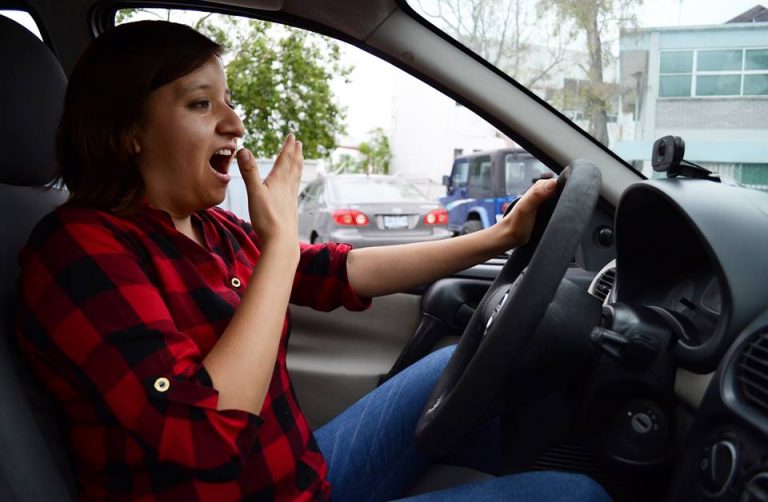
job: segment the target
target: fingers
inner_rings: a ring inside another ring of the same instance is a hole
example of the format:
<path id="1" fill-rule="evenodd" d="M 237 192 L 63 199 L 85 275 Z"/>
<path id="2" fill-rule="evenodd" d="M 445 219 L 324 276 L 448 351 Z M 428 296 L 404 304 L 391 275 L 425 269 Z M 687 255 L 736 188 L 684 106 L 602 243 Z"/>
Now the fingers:
<path id="1" fill-rule="evenodd" d="M 296 140 L 294 135 L 291 132 L 286 138 L 276 160 L 276 165 L 282 163 L 294 164 L 297 163 L 303 163 L 303 154 L 301 142 Z"/>
<path id="2" fill-rule="evenodd" d="M 557 179 L 538 180 L 528 191 L 527 191 L 516 205 L 514 211 L 524 214 L 531 214 L 536 212 L 541 203 L 551 197 L 556 191 Z"/>
<path id="3" fill-rule="evenodd" d="M 303 167 L 303 146 L 301 142 L 296 140 L 294 134 L 289 133 L 275 161 L 273 168 L 268 177 L 268 179 L 274 176 L 281 177 L 285 177 L 298 187 Z"/>
<path id="4" fill-rule="evenodd" d="M 261 180 L 256 160 L 252 153 L 246 148 L 242 148 L 237 152 L 236 157 L 239 169 L 247 188 L 255 187 L 261 184 Z"/>

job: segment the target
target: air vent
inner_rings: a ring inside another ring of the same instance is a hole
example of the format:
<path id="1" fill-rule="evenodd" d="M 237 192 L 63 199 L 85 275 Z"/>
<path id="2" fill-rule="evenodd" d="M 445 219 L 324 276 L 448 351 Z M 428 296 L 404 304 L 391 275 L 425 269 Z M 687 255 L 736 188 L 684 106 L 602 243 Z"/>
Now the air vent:
<path id="1" fill-rule="evenodd" d="M 763 333 L 747 344 L 739 358 L 736 377 L 743 398 L 748 404 L 764 413 L 768 414 L 768 333 Z"/>
<path id="2" fill-rule="evenodd" d="M 616 272 L 615 268 L 611 268 L 601 271 L 596 280 L 593 290 L 593 295 L 604 301 L 610 293 L 615 283 Z"/>

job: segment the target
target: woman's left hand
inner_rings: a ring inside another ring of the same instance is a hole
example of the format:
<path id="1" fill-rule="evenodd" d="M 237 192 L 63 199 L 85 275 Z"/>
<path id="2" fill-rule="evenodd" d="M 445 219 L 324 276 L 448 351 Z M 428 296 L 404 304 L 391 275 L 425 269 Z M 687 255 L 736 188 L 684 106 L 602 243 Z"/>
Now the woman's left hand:
<path id="1" fill-rule="evenodd" d="M 542 202 L 550 198 L 555 192 L 557 181 L 556 179 L 538 180 L 529 190 L 527 190 L 520 200 L 516 203 L 511 212 L 500 221 L 492 228 L 499 233 L 503 250 L 521 246 L 528 242 L 535 222 L 537 211 Z"/>

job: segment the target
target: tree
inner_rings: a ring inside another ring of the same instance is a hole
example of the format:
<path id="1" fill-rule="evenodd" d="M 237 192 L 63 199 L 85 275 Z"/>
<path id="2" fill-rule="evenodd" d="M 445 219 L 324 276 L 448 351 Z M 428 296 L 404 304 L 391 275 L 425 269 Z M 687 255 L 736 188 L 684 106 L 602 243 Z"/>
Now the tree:
<path id="1" fill-rule="evenodd" d="M 618 33 L 621 28 L 637 22 L 633 9 L 641 4 L 643 0 L 539 0 L 539 11 L 554 10 L 555 15 L 563 22 L 555 26 L 570 25 L 572 32 L 575 36 L 583 35 L 586 41 L 588 60 L 588 66 L 584 69 L 590 84 L 580 87 L 580 95 L 584 101 L 585 113 L 589 121 L 589 133 L 602 143 L 608 146 L 607 114 L 611 107 L 611 101 L 618 91 L 618 86 L 605 81 L 604 70 L 607 62 L 612 57 L 605 44 L 605 38 L 609 32 Z"/>
<path id="2" fill-rule="evenodd" d="M 346 78 L 353 68 L 342 65 L 339 45 L 330 39 L 304 31 L 258 20 L 248 20 L 231 16 L 164 9 L 126 9 L 116 12 L 116 23 L 152 18 L 170 20 L 187 24 L 229 49 L 223 59 L 231 92 L 246 129 L 244 143 L 256 156 L 271 157 L 277 153 L 288 133 L 293 132 L 301 140 L 306 158 L 326 158 L 336 146 L 336 137 L 345 132 L 344 109 L 338 103 L 331 87 L 331 80 L 336 77 Z"/>
<path id="3" fill-rule="evenodd" d="M 455 38 L 482 57 L 530 89 L 551 75 L 565 59 L 567 45 L 559 38 L 546 40 L 537 33 L 534 4 L 532 0 L 429 0 L 430 8 L 426 7 L 423 0 L 417 0 L 420 10 Z"/>
<path id="4" fill-rule="evenodd" d="M 389 140 L 382 128 L 377 128 L 369 132 L 370 136 L 369 141 L 364 142 L 359 145 L 359 151 L 362 156 L 362 164 L 368 174 L 389 174 L 389 170 L 392 156 Z"/>
<path id="5" fill-rule="evenodd" d="M 340 48 L 335 42 L 297 29 L 282 27 L 255 20 L 249 20 L 247 29 L 239 31 L 232 43 L 234 56 L 226 65 L 228 83 L 246 126 L 245 144 L 257 155 L 273 155 L 277 153 L 286 135 L 291 132 L 301 138 L 306 158 L 326 158 L 336 146 L 336 137 L 345 132 L 344 111 L 336 101 L 330 82 L 336 76 L 346 77 L 352 69 L 340 64 Z"/>
<path id="6" fill-rule="evenodd" d="M 364 167 L 360 161 L 360 159 L 348 153 L 344 153 L 339 156 L 337 160 L 332 160 L 330 170 L 332 173 L 343 174 L 347 174 L 364 173 L 365 171 Z"/>
<path id="7" fill-rule="evenodd" d="M 359 144 L 356 149 L 359 155 L 355 157 L 349 154 L 342 154 L 333 164 L 331 168 L 332 172 L 341 173 L 389 174 L 392 155 L 389 139 L 385 132 L 382 128 L 375 128 L 369 132 L 369 139 Z"/>

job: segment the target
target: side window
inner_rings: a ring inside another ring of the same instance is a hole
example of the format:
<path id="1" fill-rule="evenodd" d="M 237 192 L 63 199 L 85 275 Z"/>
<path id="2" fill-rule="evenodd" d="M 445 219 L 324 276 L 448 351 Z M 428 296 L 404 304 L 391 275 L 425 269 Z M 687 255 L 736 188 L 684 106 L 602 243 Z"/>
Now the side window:
<path id="1" fill-rule="evenodd" d="M 510 154 L 505 157 L 505 194 L 510 195 L 517 194 L 524 190 L 530 183 L 526 184 L 526 174 L 525 163 L 520 161 Z"/>
<path id="2" fill-rule="evenodd" d="M 492 186 L 491 173 L 492 164 L 490 156 L 482 156 L 472 160 L 469 169 L 469 190 L 471 195 L 478 196 L 490 195 Z"/>
<path id="3" fill-rule="evenodd" d="M 310 200 L 310 193 L 313 189 L 313 185 L 308 185 L 301 191 L 298 197 L 298 205 L 299 209 L 303 208 Z"/>
<path id="4" fill-rule="evenodd" d="M 303 197 L 300 198 L 300 202 L 299 207 L 312 206 L 316 204 L 317 196 L 320 185 L 319 183 L 312 183 L 306 187 L 303 193 Z"/>
<path id="5" fill-rule="evenodd" d="M 554 176 L 554 172 L 553 172 L 544 164 L 536 159 L 531 159 L 527 163 L 527 176 L 528 180 L 531 184 L 537 180 L 542 177 Z"/>
<path id="6" fill-rule="evenodd" d="M 304 167 L 300 186 L 307 187 L 325 174 L 341 176 L 360 174 L 397 176 L 416 185 L 431 200 L 435 201 L 449 194 L 442 182 L 444 176 L 453 176 L 451 185 L 464 192 L 470 181 L 470 162 L 461 156 L 464 152 L 493 151 L 506 147 L 511 141 L 494 126 L 430 86 L 384 61 L 342 41 L 278 23 L 200 10 L 183 10 L 143 7 L 117 9 L 114 19 L 116 25 L 144 20 L 164 20 L 188 25 L 227 47 L 222 60 L 235 109 L 246 127 L 241 141 L 257 158 L 262 179 L 266 177 L 287 134 L 292 133 L 303 143 Z M 237 167 L 233 164 L 226 198 L 220 205 L 247 220 L 249 216 L 246 191 Z M 302 209 L 335 199 L 334 186 L 327 184 L 322 195 L 318 192 L 304 192 L 297 206 Z M 492 183 L 489 158 L 487 165 L 475 173 L 472 183 L 479 183 L 481 197 L 489 195 Z M 382 197 L 381 190 L 370 199 Z"/>
<path id="7" fill-rule="evenodd" d="M 17 10 L 0 10 L 0 15 L 8 18 L 16 22 L 26 28 L 38 38 L 43 41 L 41 33 L 37 24 L 33 18 L 28 12 Z"/>
<path id="8" fill-rule="evenodd" d="M 454 187 L 464 187 L 467 185 L 469 168 L 469 161 L 465 159 L 458 160 L 454 163 L 453 172 L 453 176 L 452 183 Z"/>
<path id="9" fill-rule="evenodd" d="M 317 189 L 314 195 L 316 204 L 319 205 L 324 205 L 325 203 L 325 198 L 326 200 L 324 186 L 322 183 L 319 183 L 316 185 Z"/>

